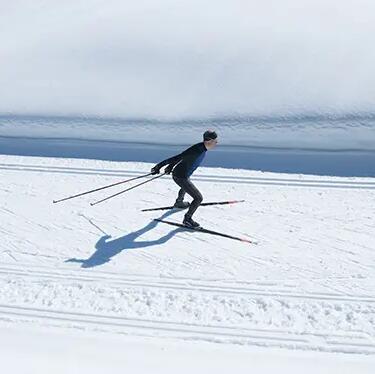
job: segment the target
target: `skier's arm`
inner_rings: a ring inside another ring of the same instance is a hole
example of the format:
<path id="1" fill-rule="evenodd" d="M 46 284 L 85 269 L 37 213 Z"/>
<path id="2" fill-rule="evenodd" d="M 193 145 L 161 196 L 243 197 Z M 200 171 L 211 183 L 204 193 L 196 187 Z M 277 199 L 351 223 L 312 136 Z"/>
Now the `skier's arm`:
<path id="1" fill-rule="evenodd" d="M 172 167 L 178 163 L 178 162 L 182 160 L 183 156 L 186 151 L 182 153 L 167 159 L 163 161 L 162 161 L 155 166 L 159 169 L 160 169 L 164 166 L 167 165 L 171 167 Z"/>
<path id="2" fill-rule="evenodd" d="M 168 165 L 169 170 L 171 171 L 175 165 L 179 162 L 187 155 L 188 155 L 193 152 L 193 147 L 195 146 L 192 146 L 181 153 L 170 158 L 166 159 L 162 161 L 156 165 L 151 169 L 151 172 L 155 174 L 159 173 L 161 168 L 166 165 Z"/>
<path id="3" fill-rule="evenodd" d="M 166 165 L 170 165 L 167 167 L 171 170 L 178 162 L 182 160 L 183 156 L 182 156 L 184 152 L 180 154 L 167 159 L 162 161 L 156 165 L 151 169 L 151 173 L 154 174 L 159 174 L 161 168 Z"/>

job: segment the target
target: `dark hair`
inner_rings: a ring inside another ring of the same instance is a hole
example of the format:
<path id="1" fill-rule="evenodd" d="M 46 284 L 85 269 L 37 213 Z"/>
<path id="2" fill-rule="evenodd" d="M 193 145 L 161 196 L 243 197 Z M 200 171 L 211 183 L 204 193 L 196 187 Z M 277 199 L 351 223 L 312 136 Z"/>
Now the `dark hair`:
<path id="1" fill-rule="evenodd" d="M 204 132 L 203 137 L 204 141 L 210 141 L 208 140 L 216 139 L 217 137 L 217 133 L 215 131 L 211 130 L 208 130 Z"/>

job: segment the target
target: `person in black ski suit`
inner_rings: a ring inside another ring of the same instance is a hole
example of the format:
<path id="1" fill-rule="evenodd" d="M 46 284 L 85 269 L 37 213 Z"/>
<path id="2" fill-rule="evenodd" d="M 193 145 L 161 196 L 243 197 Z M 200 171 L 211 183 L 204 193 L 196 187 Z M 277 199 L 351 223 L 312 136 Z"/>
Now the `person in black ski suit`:
<path id="1" fill-rule="evenodd" d="M 190 177 L 195 170 L 199 167 L 205 156 L 207 150 L 213 149 L 218 143 L 216 131 L 208 130 L 203 134 L 203 142 L 198 143 L 185 150 L 184 152 L 160 162 L 151 169 L 151 174 L 159 174 L 162 167 L 168 165 L 165 169 L 165 173 L 169 175 L 172 171 L 173 180 L 180 188 L 174 207 L 179 208 L 189 208 L 184 217 L 183 224 L 193 228 L 198 228 L 200 225 L 191 218 L 201 203 L 203 199 L 202 195 L 195 185 L 191 182 Z M 190 195 L 193 199 L 192 203 L 184 202 L 183 200 L 186 193 Z"/>

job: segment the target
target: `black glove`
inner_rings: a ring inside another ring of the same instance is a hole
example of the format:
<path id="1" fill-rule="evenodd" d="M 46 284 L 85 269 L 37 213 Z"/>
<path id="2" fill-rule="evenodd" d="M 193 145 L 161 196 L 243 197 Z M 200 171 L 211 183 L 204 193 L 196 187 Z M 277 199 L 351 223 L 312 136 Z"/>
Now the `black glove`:
<path id="1" fill-rule="evenodd" d="M 164 171 L 166 175 L 167 174 L 170 174 L 172 172 L 173 168 L 174 167 L 170 165 L 166 167 Z"/>
<path id="2" fill-rule="evenodd" d="M 159 174 L 160 172 L 160 168 L 156 166 L 154 166 L 151 170 L 151 174 L 156 175 L 154 174 Z"/>

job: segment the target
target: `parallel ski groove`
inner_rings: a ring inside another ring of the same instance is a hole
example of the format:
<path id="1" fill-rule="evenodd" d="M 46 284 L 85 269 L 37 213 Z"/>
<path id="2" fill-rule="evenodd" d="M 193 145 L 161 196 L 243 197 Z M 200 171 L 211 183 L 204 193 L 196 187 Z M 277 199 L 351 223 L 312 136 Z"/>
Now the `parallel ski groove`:
<path id="1" fill-rule="evenodd" d="M 196 174 L 195 180 L 219 183 L 236 183 L 254 185 L 263 185 L 293 187 L 306 187 L 329 188 L 358 189 L 375 189 L 375 183 L 367 181 L 353 181 L 345 180 L 341 181 L 333 180 L 294 179 L 288 178 L 252 177 L 209 175 Z M 0 165 L 0 170 L 21 171 L 56 173 L 70 174 L 87 175 L 96 175 L 122 177 L 138 175 L 142 172 L 133 171 L 109 169 L 79 168 L 36 165 L 6 164 Z"/>
<path id="2" fill-rule="evenodd" d="M 65 324 L 72 328 L 82 328 L 83 325 L 94 326 L 94 330 L 101 331 L 109 331 L 121 334 L 133 334 L 143 336 L 210 341 L 238 344 L 242 344 L 289 349 L 314 350 L 326 352 L 332 352 L 366 354 L 375 354 L 375 345 L 363 340 L 363 335 L 355 334 L 336 335 L 336 338 L 352 340 L 356 342 L 344 341 L 328 341 L 332 337 L 321 334 L 296 333 L 291 331 L 282 331 L 239 328 L 228 326 L 203 325 L 128 318 L 116 316 L 84 313 L 56 310 L 48 310 L 40 308 L 32 308 L 4 305 L 0 305 L 0 319 L 7 320 L 16 318 L 28 323 L 34 323 L 39 320 L 49 320 Z M 79 324 L 79 326 L 72 326 L 72 324 Z M 26 321 L 21 319 L 26 317 Z"/>
<path id="3" fill-rule="evenodd" d="M 41 278 L 48 279 L 63 279 L 67 281 L 97 282 L 116 285 L 122 285 L 142 288 L 146 287 L 151 288 L 176 290 L 185 291 L 196 291 L 217 294 L 272 297 L 326 301 L 365 303 L 375 303 L 375 297 L 367 296 L 355 296 L 335 294 L 311 293 L 297 293 L 286 290 L 279 290 L 281 289 L 272 290 L 261 288 L 256 289 L 224 286 L 214 286 L 194 281 L 186 285 L 186 281 L 181 284 L 174 282 L 168 282 L 164 280 L 157 281 L 157 280 L 148 281 L 142 278 L 142 281 L 103 277 L 97 276 L 78 276 L 74 275 L 49 273 L 44 271 L 37 271 L 27 272 L 20 269 L 16 271 L 4 269 L 0 268 L 0 274 L 8 277 L 12 275 L 33 278 L 37 279 Z"/>

